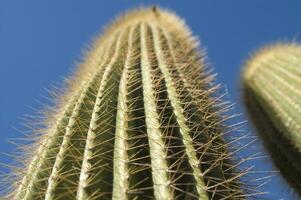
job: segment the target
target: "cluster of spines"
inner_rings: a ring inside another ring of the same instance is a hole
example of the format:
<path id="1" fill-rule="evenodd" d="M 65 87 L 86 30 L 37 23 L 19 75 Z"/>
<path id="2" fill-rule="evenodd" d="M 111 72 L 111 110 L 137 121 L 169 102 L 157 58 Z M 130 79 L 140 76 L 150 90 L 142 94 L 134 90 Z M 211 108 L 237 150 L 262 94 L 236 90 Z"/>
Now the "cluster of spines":
<path id="1" fill-rule="evenodd" d="M 64 96 L 55 116 L 50 118 L 49 126 L 41 137 L 33 156 L 22 179 L 15 182 L 15 189 L 10 196 L 14 199 L 45 199 L 49 200 L 68 199 L 191 199 L 242 199 L 253 194 L 248 194 L 238 179 L 246 173 L 234 170 L 237 166 L 232 159 L 233 153 L 229 153 L 229 147 L 222 137 L 230 132 L 233 127 L 224 126 L 223 122 L 228 118 L 222 114 L 228 109 L 222 99 L 214 95 L 219 86 L 213 84 L 214 76 L 207 70 L 201 57 L 197 51 L 197 43 L 181 20 L 175 16 L 165 11 L 154 9 L 135 11 L 114 23 L 96 44 L 93 51 L 88 55 L 87 60 L 80 68 L 71 82 L 70 91 Z M 255 196 L 257 189 L 249 188 Z"/>
<path id="2" fill-rule="evenodd" d="M 265 48 L 254 55 L 246 64 L 243 80 L 244 88 L 244 99 L 251 117 L 259 131 L 276 164 L 285 177 L 300 195 L 301 193 L 301 138 L 301 50 L 301 46 L 292 43 L 286 44 L 283 43 L 270 46 Z"/>

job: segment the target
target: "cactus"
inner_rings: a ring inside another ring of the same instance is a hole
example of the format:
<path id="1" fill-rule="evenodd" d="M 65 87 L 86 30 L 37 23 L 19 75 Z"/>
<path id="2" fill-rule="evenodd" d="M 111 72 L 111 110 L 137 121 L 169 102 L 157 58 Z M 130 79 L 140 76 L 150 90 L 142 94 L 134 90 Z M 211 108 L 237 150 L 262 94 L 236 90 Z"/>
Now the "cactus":
<path id="1" fill-rule="evenodd" d="M 239 178 L 247 173 L 236 169 L 238 163 L 232 158 L 234 153 L 222 137 L 232 131 L 234 126 L 222 125 L 229 118 L 224 114 L 228 108 L 216 92 L 220 86 L 213 83 L 215 78 L 204 62 L 204 56 L 197 51 L 198 44 L 182 20 L 170 12 L 155 8 L 137 10 L 123 16 L 106 29 L 102 37 L 95 42 L 92 50 L 69 81 L 69 85 L 48 119 L 39 140 L 35 145 L 26 170 L 14 184 L 13 189 L 9 196 L 15 200 L 26 199 L 66 200 L 71 199 L 167 199 L 242 199 L 253 194 L 245 194 L 246 190 Z"/>
<path id="2" fill-rule="evenodd" d="M 277 44 L 265 48 L 257 53 L 247 62 L 243 77 L 244 93 L 244 100 L 251 117 L 271 154 L 276 164 L 287 180 L 296 190 L 301 195 L 301 104 L 301 46 L 294 44 Z"/>

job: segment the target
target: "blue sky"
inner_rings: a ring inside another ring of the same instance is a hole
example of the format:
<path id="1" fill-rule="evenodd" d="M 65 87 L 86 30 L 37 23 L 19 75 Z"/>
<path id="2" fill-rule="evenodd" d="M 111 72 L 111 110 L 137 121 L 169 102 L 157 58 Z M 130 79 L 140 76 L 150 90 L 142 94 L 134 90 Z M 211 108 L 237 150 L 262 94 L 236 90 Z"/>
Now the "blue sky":
<path id="1" fill-rule="evenodd" d="M 184 18 L 194 34 L 200 38 L 203 47 L 207 49 L 209 60 L 218 74 L 218 81 L 226 84 L 230 100 L 236 103 L 236 112 L 243 112 L 239 103 L 240 88 L 239 76 L 243 63 L 251 53 L 263 45 L 278 41 L 290 41 L 295 40 L 300 41 L 301 15 L 301 1 L 297 0 L 286 1 L 274 0 L 261 0 L 243 1 L 239 0 L 221 1 L 213 0 L 191 1 L 103 1 L 91 0 L 87 1 L 81 0 L 54 0 L 50 1 L 32 0 L 23 1 L 11 0 L 0 0 L 0 152 L 11 152 L 15 148 L 5 140 L 23 136 L 17 129 L 22 129 L 23 116 L 33 114 L 42 107 L 37 101 L 45 102 L 46 90 L 53 83 L 62 83 L 62 79 L 69 74 L 75 67 L 77 62 L 81 61 L 82 52 L 103 27 L 117 15 L 128 9 L 143 5 L 151 5 L 155 4 L 175 11 L 180 16 Z M 277 174 L 265 188 L 271 193 L 265 196 L 269 199 L 296 199 L 280 177 Z M 255 170 L 275 170 L 268 157 L 250 164 L 256 164 Z M 262 151 L 261 143 L 257 143 L 250 147 L 254 152 Z M 0 162 L 8 160 L 0 154 Z M 248 125 L 244 129 L 249 130 Z"/>

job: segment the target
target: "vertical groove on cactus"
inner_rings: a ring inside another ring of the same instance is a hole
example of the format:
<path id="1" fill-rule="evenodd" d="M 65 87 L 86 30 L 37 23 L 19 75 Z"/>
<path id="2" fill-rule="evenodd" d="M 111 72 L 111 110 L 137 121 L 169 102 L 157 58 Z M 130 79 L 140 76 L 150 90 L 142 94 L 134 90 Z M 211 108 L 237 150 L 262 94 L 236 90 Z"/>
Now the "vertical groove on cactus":
<path id="1" fill-rule="evenodd" d="M 149 145 L 147 132 L 146 121 L 143 98 L 144 98 L 142 84 L 143 86 L 141 63 L 141 26 L 139 23 L 134 31 L 133 47 L 130 53 L 131 59 L 129 58 L 128 68 L 127 75 L 124 80 L 127 84 L 126 97 L 122 99 L 126 100 L 126 104 L 128 111 L 124 114 L 127 114 L 127 127 L 126 131 L 127 137 L 127 146 L 126 148 L 127 158 L 126 162 L 127 166 L 127 172 L 123 172 L 128 174 L 127 180 L 128 184 L 128 191 L 118 190 L 119 189 L 113 190 L 114 194 L 118 195 L 120 193 L 126 192 L 129 199 L 137 198 L 137 196 L 141 195 L 140 199 L 149 198 L 153 195 L 153 187 L 152 177 Z M 117 182 L 114 186 L 120 187 Z M 115 142 L 115 148 L 119 147 Z M 118 199 L 117 195 L 116 199 Z"/>
<path id="2" fill-rule="evenodd" d="M 115 129 L 114 127 L 116 122 L 116 113 L 119 80 L 120 78 L 120 73 L 122 70 L 124 63 L 123 59 L 126 52 L 128 34 L 126 30 L 123 34 L 127 35 L 124 37 L 119 37 L 118 43 L 125 43 L 121 46 L 117 46 L 116 51 L 111 61 L 106 68 L 98 93 L 97 99 L 99 100 L 96 105 L 100 107 L 95 111 L 98 116 L 97 116 L 94 122 L 96 127 L 95 133 L 100 135 L 95 137 L 97 144 L 93 147 L 95 152 L 93 156 L 91 157 L 92 163 L 90 163 L 90 167 L 98 167 L 87 173 L 87 176 L 90 172 L 93 176 L 89 177 L 89 179 L 85 180 L 84 190 L 86 190 L 89 195 L 83 198 L 91 197 L 91 195 L 98 195 L 100 194 L 95 194 L 95 190 L 100 190 L 104 189 L 103 194 L 107 193 L 111 191 L 113 166 L 113 160 L 108 160 L 113 158 L 114 137 L 113 133 Z M 98 184 L 102 184 L 102 188 L 98 188 Z M 101 164 L 98 166 L 95 164 Z M 102 159 L 103 161 L 100 163 Z M 104 183 L 98 182 L 100 181 Z"/>
<path id="3" fill-rule="evenodd" d="M 197 188 L 199 195 L 205 195 L 204 190 L 203 182 L 207 182 L 209 186 L 217 187 L 221 194 L 215 194 L 215 196 L 227 196 L 231 194 L 231 187 L 225 183 L 226 179 L 224 171 L 227 168 L 227 164 L 222 162 L 227 160 L 227 155 L 219 154 L 223 152 L 221 144 L 225 143 L 222 141 L 218 141 L 220 136 L 221 130 L 217 130 L 222 127 L 216 127 L 216 130 L 212 130 L 211 134 L 205 129 L 210 127 L 213 128 L 216 124 L 202 124 L 202 122 L 206 122 L 206 117 L 210 123 L 217 122 L 213 113 L 214 112 L 207 109 L 213 109 L 210 106 L 206 108 L 202 104 L 196 105 L 200 99 L 194 99 L 193 93 L 186 92 L 192 90 L 197 91 L 194 87 L 194 90 L 189 84 L 185 79 L 183 74 L 181 75 L 180 70 L 174 67 L 174 57 L 169 43 L 167 34 L 164 34 L 164 30 L 159 30 L 157 34 L 161 36 L 162 47 L 165 46 L 166 50 L 162 53 L 166 59 L 166 66 L 161 69 L 170 74 L 170 82 L 166 84 L 174 95 L 170 101 L 178 100 L 177 104 L 173 106 L 178 108 L 174 110 L 177 120 L 183 120 L 178 122 L 182 130 L 182 135 L 186 148 L 187 153 L 190 162 L 194 161 L 197 163 L 191 163 L 194 171 L 194 178 L 197 183 Z M 193 154 L 198 153 L 197 149 L 204 148 L 198 144 L 219 145 L 216 149 L 221 148 L 221 152 L 214 152 L 213 149 L 206 149 L 205 153 L 198 156 Z M 208 163 L 203 163 L 202 165 L 205 172 L 202 176 L 204 180 L 200 179 L 200 175 L 202 174 L 196 166 L 200 166 L 199 160 L 207 160 Z M 210 176 L 211 173 L 217 180 L 211 180 L 211 183 L 206 180 L 206 175 Z M 204 89 L 198 94 L 210 93 L 210 90 Z M 218 182 L 224 182 L 224 184 L 217 186 Z M 201 98 L 204 102 L 205 95 Z M 198 88 L 201 84 L 195 84 Z M 207 197 L 202 196 L 202 200 Z M 216 88 L 212 87 L 213 92 Z M 201 108 L 205 108 L 205 110 L 200 110 Z M 213 78 L 209 76 L 207 79 Z M 201 135 L 205 133 L 205 137 Z M 160 52 L 159 48 L 157 52 Z M 189 123 L 189 126 L 185 125 Z M 192 137 L 188 136 L 192 134 Z M 171 72 L 166 71 L 167 69 Z M 204 81 L 202 85 L 204 86 Z"/>
<path id="4" fill-rule="evenodd" d="M 116 199 L 128 199 L 128 194 L 132 186 L 129 179 L 130 177 L 130 163 L 133 159 L 131 154 L 128 150 L 135 147 L 131 146 L 132 142 L 137 144 L 137 142 L 134 138 L 130 138 L 130 136 L 135 137 L 135 135 L 130 135 L 130 131 L 136 127 L 131 127 L 129 123 L 130 116 L 135 114 L 135 110 L 133 110 L 132 105 L 127 103 L 132 99 L 128 96 L 130 92 L 130 86 L 138 79 L 133 79 L 133 76 L 135 76 L 136 70 L 134 69 L 136 60 L 133 59 L 134 55 L 137 50 L 137 39 L 134 38 L 139 30 L 139 26 L 135 26 L 137 27 L 132 28 L 130 34 L 128 47 L 128 51 L 121 78 L 119 89 L 118 100 L 118 104 L 117 106 L 118 110 L 117 115 L 115 136 L 114 153 L 114 167 L 113 198 Z"/>
<path id="5" fill-rule="evenodd" d="M 196 154 L 196 149 L 194 149 L 192 138 L 190 137 L 189 128 L 187 125 L 187 120 L 184 115 L 184 110 L 181 105 L 180 99 L 178 97 L 175 87 L 177 83 L 177 79 L 172 79 L 170 72 L 170 67 L 165 59 L 166 58 L 170 58 L 168 54 L 168 50 L 166 49 L 167 53 L 164 55 L 162 48 L 161 43 L 162 38 L 160 38 L 158 30 L 153 25 L 152 29 L 154 38 L 154 45 L 159 67 L 163 75 L 166 85 L 167 95 L 169 96 L 169 100 L 172 107 L 176 119 L 179 126 L 179 131 L 182 137 L 185 150 L 188 157 L 189 163 L 193 170 L 194 180 L 195 178 L 198 193 L 202 199 L 208 199 L 205 190 L 205 185 L 200 168 L 199 169 L 200 164 Z"/>
<path id="6" fill-rule="evenodd" d="M 97 190 L 104 194 L 111 190 L 112 172 L 113 163 L 109 158 L 114 155 L 112 150 L 114 137 L 112 133 L 114 130 L 116 106 L 116 99 L 117 93 L 119 72 L 122 65 L 121 60 L 124 49 L 126 45 L 125 43 L 127 35 L 125 32 L 120 32 L 115 38 L 116 45 L 113 46 L 112 53 L 109 55 L 108 60 L 100 71 L 102 72 L 102 77 L 99 86 L 97 86 L 96 101 L 92 113 L 92 118 L 89 127 L 86 146 L 81 171 L 77 195 L 78 199 L 86 199 L 92 195 L 98 195 L 93 192 Z M 102 185 L 102 187 L 98 187 L 98 183 Z"/>
<path id="7" fill-rule="evenodd" d="M 256 188 L 246 188 L 239 180 L 247 171 L 239 171 L 232 157 L 233 153 L 223 137 L 235 128 L 222 125 L 229 117 L 223 115 L 228 108 L 220 97 L 215 94 L 219 87 L 213 83 L 215 78 L 207 68 L 202 55 L 197 52 L 198 44 L 182 21 L 171 13 L 157 9 L 143 9 L 126 15 L 106 30 L 103 37 L 96 42 L 93 49 L 70 81 L 69 92 L 62 97 L 55 116 L 50 118 L 50 124 L 42 135 L 40 147 L 35 152 L 24 176 L 13 184 L 17 187 L 10 195 L 16 200 L 42 199 L 53 200 L 80 199 L 84 200 L 109 199 L 203 199 L 242 199 L 256 194 Z M 243 193 L 250 191 L 254 194 Z"/>
<path id="8" fill-rule="evenodd" d="M 300 46 L 293 44 L 280 44 L 263 49 L 260 51 L 247 63 L 243 81 L 244 85 L 244 99 L 251 117 L 263 138 L 265 143 L 273 158 L 276 164 L 287 180 L 295 187 L 297 192 L 301 194 L 301 186 L 300 182 L 301 174 L 301 169 L 300 165 L 301 161 L 301 117 L 300 119 L 301 111 L 301 50 Z"/>

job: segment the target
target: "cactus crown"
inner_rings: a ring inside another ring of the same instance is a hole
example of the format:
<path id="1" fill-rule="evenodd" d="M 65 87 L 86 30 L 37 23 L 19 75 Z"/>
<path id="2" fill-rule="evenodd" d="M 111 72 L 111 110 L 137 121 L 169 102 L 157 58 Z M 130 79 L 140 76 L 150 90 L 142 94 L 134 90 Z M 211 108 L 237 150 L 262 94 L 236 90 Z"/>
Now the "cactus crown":
<path id="1" fill-rule="evenodd" d="M 244 100 L 247 106 L 251 118 L 255 124 L 264 140 L 265 145 L 271 154 L 273 159 L 290 184 L 297 189 L 295 190 L 301 195 L 301 186 L 300 182 L 301 176 L 301 125 L 301 72 L 301 47 L 293 43 L 281 43 L 264 48 L 254 55 L 246 64 L 243 80 L 244 88 Z"/>
<path id="2" fill-rule="evenodd" d="M 157 8 L 132 11 L 114 22 L 94 44 L 85 61 L 69 81 L 69 87 L 46 122 L 47 127 L 41 131 L 41 138 L 35 143 L 30 161 L 26 162 L 27 170 L 20 175 L 21 179 L 14 182 L 15 188 L 11 195 L 15 199 L 45 199 L 49 200 L 68 199 L 159 199 L 243 199 L 251 194 L 243 194 L 243 185 L 237 180 L 246 173 L 233 170 L 237 165 L 232 160 L 233 152 L 229 152 L 230 147 L 222 137 L 237 127 L 224 126 L 223 122 L 229 118 L 223 114 L 229 109 L 216 93 L 219 86 L 214 84 L 214 76 L 204 63 L 204 56 L 197 52 L 198 43 L 191 35 L 184 22 L 173 14 Z"/>

